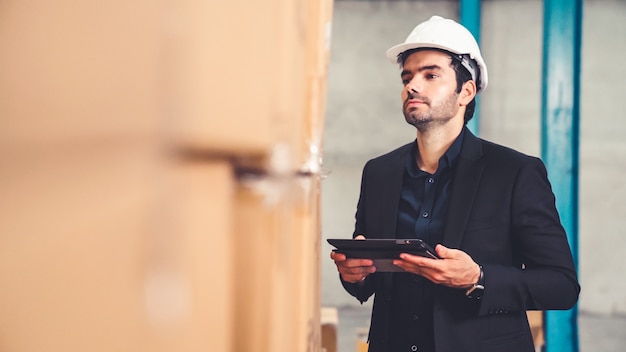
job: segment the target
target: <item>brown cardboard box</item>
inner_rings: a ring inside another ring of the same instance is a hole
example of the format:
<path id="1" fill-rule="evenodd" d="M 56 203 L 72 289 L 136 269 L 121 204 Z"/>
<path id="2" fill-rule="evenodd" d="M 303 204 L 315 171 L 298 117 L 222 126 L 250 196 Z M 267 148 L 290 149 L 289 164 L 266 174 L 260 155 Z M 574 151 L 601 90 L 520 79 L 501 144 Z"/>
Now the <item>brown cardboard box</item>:
<path id="1" fill-rule="evenodd" d="M 164 169 L 162 196 L 157 198 L 155 202 L 158 208 L 154 231 L 150 241 L 147 274 L 149 284 L 146 293 L 147 312 L 154 340 L 158 342 L 162 340 L 161 334 L 171 335 L 169 351 L 232 351 L 235 334 L 234 317 L 234 282 L 237 277 L 235 272 L 234 253 L 236 239 L 233 234 L 235 181 L 230 162 L 222 160 L 184 161 L 168 163 Z"/>
<path id="2" fill-rule="evenodd" d="M 329 44 L 331 0 L 274 0 L 248 3 L 186 0 L 169 2 L 138 0 L 131 3 L 118 0 L 111 1 L 55 2 L 38 1 L 26 3 L 10 0 L 1 4 L 0 39 L 0 107 L 5 115 L 0 134 L 0 145 L 37 143 L 42 145 L 73 140 L 90 140 L 161 134 L 182 148 L 209 152 L 230 158 L 267 157 L 278 143 L 289 146 L 296 168 L 308 160 L 311 145 L 320 148 L 327 59 Z"/>
<path id="3" fill-rule="evenodd" d="M 327 352 L 337 352 L 338 344 L 338 333 L 337 329 L 339 321 L 338 320 L 338 312 L 336 308 L 332 307 L 322 307 L 321 312 L 321 316 L 320 320 L 322 329 L 321 331 L 322 337 L 322 351 Z"/>
<path id="4" fill-rule="evenodd" d="M 246 337 L 235 341 L 235 350 L 282 351 L 320 350 L 319 297 L 319 232 L 317 211 L 310 211 L 316 208 L 319 186 L 309 178 L 302 179 L 296 178 L 278 179 L 267 177 L 240 186 L 237 192 L 235 230 L 238 245 L 236 251 L 236 303 L 236 324 L 238 331 L 245 331 Z"/>
<path id="5" fill-rule="evenodd" d="M 96 148 L 88 144 L 39 151 L 32 153 L 3 150 L 0 156 L 0 193 L 3 197 L 0 207 L 0 277 L 5 289 L 0 291 L 0 351 L 183 351 L 229 350 L 232 346 L 232 262 L 230 252 L 230 220 L 233 184 L 230 165 L 224 161 L 197 166 L 167 166 L 162 164 L 151 141 L 134 141 L 126 144 Z"/>
<path id="6" fill-rule="evenodd" d="M 290 135 L 298 137 L 287 144 L 280 144 L 285 140 L 279 137 L 280 130 L 276 129 L 272 138 L 269 167 L 260 168 L 262 175 L 252 182 L 240 184 L 236 199 L 236 237 L 246 245 L 237 247 L 237 296 L 236 327 L 246 333 L 246 339 L 238 339 L 235 343 L 235 350 L 286 351 L 319 351 L 321 347 L 320 306 L 320 230 L 319 167 L 321 152 L 325 82 L 327 67 L 332 0 L 292 2 L 300 12 L 301 20 L 307 24 L 299 29 L 306 53 L 296 70 L 305 78 L 287 99 L 304 99 L 305 104 L 295 105 L 300 121 L 296 129 L 290 124 Z M 297 175 L 295 170 L 302 166 L 313 174 Z"/>
<path id="7" fill-rule="evenodd" d="M 144 336 L 146 331 L 138 324 L 143 314 L 141 303 L 141 255 L 146 233 L 146 224 L 139 219 L 147 219 L 150 190 L 149 177 L 152 166 L 150 158 L 145 158 L 145 150 L 122 148 L 116 151 L 91 148 L 87 150 L 58 148 L 54 150 L 40 150 L 36 153 L 3 149 L 0 159 L 0 192 L 3 198 L 0 208 L 0 278 L 5 288 L 0 293 L 0 329 L 3 333 L 0 349 L 4 351 L 82 351 L 86 349 L 94 351 L 130 351 L 130 336 Z"/>
<path id="8" fill-rule="evenodd" d="M 306 131 L 305 149 L 307 153 L 307 157 L 314 158 L 322 154 L 324 118 L 326 105 L 327 81 L 328 68 L 331 40 L 331 33 L 333 0 L 308 0 L 308 7 L 309 11 L 308 20 L 307 61 L 307 83 L 305 87 Z M 298 160 L 302 163 L 308 160 Z"/>
<path id="9" fill-rule="evenodd" d="M 302 188 L 303 196 L 300 204 L 296 204 L 294 208 L 296 219 L 293 235 L 295 240 L 293 245 L 295 268 L 292 279 L 296 286 L 293 292 L 295 296 L 294 309 L 296 316 L 294 322 L 297 326 L 296 335 L 296 351 L 319 351 L 321 344 L 321 334 L 320 315 L 321 297 L 320 293 L 321 279 L 321 269 L 320 256 L 321 242 L 320 195 L 320 179 L 317 175 L 297 179 L 298 185 Z"/>
<path id="10" fill-rule="evenodd" d="M 278 142 L 289 145 L 296 155 L 302 154 L 298 142 L 304 139 L 304 88 L 307 21 L 303 0 L 275 0 L 256 2 L 231 2 L 183 0 L 169 3 L 165 15 L 166 86 L 168 90 L 166 103 L 173 122 L 170 132 L 175 142 L 187 148 L 216 151 L 231 155 L 267 155 Z"/>
<path id="11" fill-rule="evenodd" d="M 164 163 L 150 143 L 102 150 L 78 148 L 80 155 L 50 150 L 42 155 L 3 155 L 0 190 L 5 200 L 0 207 L 0 278 L 10 290 L 0 292 L 0 330 L 7 334 L 0 344 L 2 350 L 117 351 L 167 351 L 236 350 L 253 345 L 259 350 L 317 351 L 320 346 L 319 301 L 319 181 L 315 178 L 293 179 L 277 203 L 267 203 L 271 199 L 258 190 L 240 184 L 235 198 L 235 185 L 230 162 L 213 160 Z M 246 331 L 246 338 L 234 338 Z"/>
<path id="12" fill-rule="evenodd" d="M 158 131 L 157 121 L 161 120 L 161 95 L 162 75 L 160 13 L 160 2 L 149 0 L 126 1 L 120 0 L 104 1 L 53 1 L 37 0 L 28 2 L 9 0 L 0 3 L 0 109 L 0 148 L 24 146 L 45 148 L 49 145 L 79 143 L 116 143 L 127 137 L 145 138 Z"/>
<path id="13" fill-rule="evenodd" d="M 168 133 L 175 142 L 186 148 L 216 152 L 232 156 L 247 157 L 255 156 L 263 158 L 271 154 L 276 145 L 285 145 L 290 150 L 293 168 L 297 168 L 309 160 L 311 147 L 321 149 L 332 9 L 332 0 L 273 0 L 258 2 L 203 2 L 184 0 L 171 3 L 165 13 L 165 70 L 166 103 L 172 122 Z"/>
<path id="14" fill-rule="evenodd" d="M 317 351 L 320 346 L 319 301 L 319 180 L 315 174 L 319 170 L 331 0 L 273 0 L 258 3 L 177 1 L 148 1 L 23 2 L 8 0 L 0 5 L 0 151 L 0 280 L 11 289 L 0 292 L 0 350 L 95 351 L 228 351 L 241 346 L 254 350 Z M 268 193 L 236 185 L 232 169 L 247 160 L 275 179 L 292 178 Z M 314 172 L 306 177 L 295 176 L 297 169 Z M 242 330 L 251 338 L 234 339 Z M 286 184 L 288 193 L 275 192 Z M 240 306 L 234 315 L 234 299 Z"/>
<path id="15" fill-rule="evenodd" d="M 362 327 L 364 328 L 360 328 L 357 330 L 356 343 L 356 351 L 359 352 L 367 352 L 369 347 L 368 340 L 369 327 Z"/>
<path id="16" fill-rule="evenodd" d="M 528 311 L 527 314 L 535 347 L 536 351 L 540 351 L 545 342 L 543 323 L 543 318 L 544 314 L 543 311 Z"/>

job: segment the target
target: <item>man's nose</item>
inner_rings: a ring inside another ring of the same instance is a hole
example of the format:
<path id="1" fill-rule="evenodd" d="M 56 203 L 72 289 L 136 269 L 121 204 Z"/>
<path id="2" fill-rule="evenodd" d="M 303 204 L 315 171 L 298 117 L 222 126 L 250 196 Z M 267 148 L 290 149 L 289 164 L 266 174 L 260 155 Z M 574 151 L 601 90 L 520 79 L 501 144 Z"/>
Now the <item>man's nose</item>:
<path id="1" fill-rule="evenodd" d="M 417 82 L 414 80 L 410 82 L 409 83 L 406 88 L 407 88 L 407 92 L 411 95 L 415 95 L 420 94 L 422 90 L 422 86 Z"/>

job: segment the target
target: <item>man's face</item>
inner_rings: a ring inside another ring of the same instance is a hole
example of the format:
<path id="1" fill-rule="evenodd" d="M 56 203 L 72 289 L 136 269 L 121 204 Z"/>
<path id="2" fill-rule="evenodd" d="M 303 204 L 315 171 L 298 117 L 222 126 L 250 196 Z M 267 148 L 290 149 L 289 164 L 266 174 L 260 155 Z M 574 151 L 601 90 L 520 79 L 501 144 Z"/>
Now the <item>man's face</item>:
<path id="1" fill-rule="evenodd" d="M 435 50 L 424 50 L 415 52 L 407 57 L 404 63 L 401 78 L 404 86 L 402 91 L 403 111 L 406 121 L 421 131 L 444 124 L 458 115 L 463 119 L 458 98 L 459 94 L 455 92 L 456 88 L 456 74 L 450 65 L 451 59 L 449 55 Z"/>

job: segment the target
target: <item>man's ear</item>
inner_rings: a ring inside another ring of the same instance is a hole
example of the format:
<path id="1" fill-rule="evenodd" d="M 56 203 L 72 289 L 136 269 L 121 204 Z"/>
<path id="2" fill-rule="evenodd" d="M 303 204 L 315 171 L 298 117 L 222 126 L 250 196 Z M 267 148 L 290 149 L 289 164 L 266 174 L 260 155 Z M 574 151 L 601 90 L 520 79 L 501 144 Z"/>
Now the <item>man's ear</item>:
<path id="1" fill-rule="evenodd" d="M 460 93 L 459 94 L 460 104 L 464 106 L 466 106 L 473 100 L 476 95 L 477 89 L 475 82 L 472 80 L 467 80 L 463 85 Z"/>

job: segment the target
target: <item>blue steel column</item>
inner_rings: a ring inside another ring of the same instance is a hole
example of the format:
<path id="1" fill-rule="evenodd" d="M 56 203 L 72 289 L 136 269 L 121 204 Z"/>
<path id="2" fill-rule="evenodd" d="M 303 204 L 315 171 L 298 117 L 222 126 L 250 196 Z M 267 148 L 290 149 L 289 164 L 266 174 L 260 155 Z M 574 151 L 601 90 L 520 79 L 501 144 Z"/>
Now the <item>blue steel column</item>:
<path id="1" fill-rule="evenodd" d="M 542 102 L 542 157 L 546 164 L 556 198 L 556 204 L 573 253 L 576 266 L 578 266 L 578 204 L 579 150 L 579 103 L 582 13 L 583 0 L 544 0 L 544 24 Z M 545 313 L 546 352 L 575 352 L 579 350 L 577 320 L 578 311 L 577 306 L 567 311 L 549 311 Z"/>
<path id="2" fill-rule="evenodd" d="M 480 47 L 480 34 L 481 12 L 481 0 L 460 0 L 459 8 L 460 16 L 460 23 L 466 27 L 474 36 Z M 474 117 L 468 122 L 467 126 L 474 134 L 479 135 L 479 115 L 480 110 L 479 105 L 479 99 L 477 96 Z"/>

